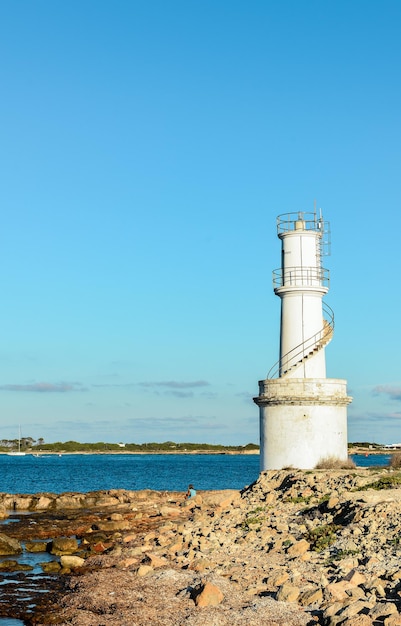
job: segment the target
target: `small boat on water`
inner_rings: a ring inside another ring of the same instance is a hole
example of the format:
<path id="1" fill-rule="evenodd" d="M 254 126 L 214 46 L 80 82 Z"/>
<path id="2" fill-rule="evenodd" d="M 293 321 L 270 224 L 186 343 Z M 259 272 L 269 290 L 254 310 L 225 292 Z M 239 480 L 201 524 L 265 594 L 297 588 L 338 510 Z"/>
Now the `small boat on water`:
<path id="1" fill-rule="evenodd" d="M 13 450 L 7 453 L 10 456 L 24 456 L 27 454 L 23 451 L 21 451 L 21 429 L 19 425 L 18 449 L 19 450 Z"/>

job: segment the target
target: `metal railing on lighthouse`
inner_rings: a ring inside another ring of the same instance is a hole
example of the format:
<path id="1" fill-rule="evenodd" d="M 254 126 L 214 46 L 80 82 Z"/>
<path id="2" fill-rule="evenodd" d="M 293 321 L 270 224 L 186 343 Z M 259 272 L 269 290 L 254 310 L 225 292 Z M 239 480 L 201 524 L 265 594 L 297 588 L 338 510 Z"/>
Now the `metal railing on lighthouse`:
<path id="1" fill-rule="evenodd" d="M 286 374 L 303 363 L 307 359 L 311 357 L 317 352 L 327 345 L 332 340 L 334 329 L 334 313 L 330 306 L 323 302 L 322 304 L 323 316 L 323 325 L 322 329 L 304 341 L 293 348 L 285 354 L 272 366 L 265 379 L 272 379 Z"/>

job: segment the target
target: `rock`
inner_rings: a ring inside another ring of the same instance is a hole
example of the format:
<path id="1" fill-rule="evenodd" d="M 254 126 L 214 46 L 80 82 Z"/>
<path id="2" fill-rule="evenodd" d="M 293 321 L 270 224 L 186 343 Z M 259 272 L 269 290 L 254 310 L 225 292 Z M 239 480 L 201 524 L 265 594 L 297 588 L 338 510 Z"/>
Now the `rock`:
<path id="1" fill-rule="evenodd" d="M 181 513 L 181 512 L 180 508 L 176 507 L 166 506 L 161 506 L 159 510 L 160 515 L 164 517 L 178 517 Z"/>
<path id="2" fill-rule="evenodd" d="M 300 592 L 299 588 L 294 586 L 289 583 L 285 583 L 285 584 L 281 586 L 277 593 L 276 598 L 278 601 L 285 602 L 295 602 L 298 598 L 300 596 Z"/>
<path id="3" fill-rule="evenodd" d="M 144 564 L 140 565 L 136 572 L 138 576 L 142 577 L 147 575 L 153 572 L 154 570 L 154 568 L 150 565 L 149 565 Z"/>
<path id="4" fill-rule="evenodd" d="M 9 555 L 14 555 L 22 553 L 22 547 L 19 541 L 8 536 L 0 532 L 0 556 Z"/>
<path id="5" fill-rule="evenodd" d="M 31 553 L 46 552 L 47 550 L 47 542 L 44 542 L 37 541 L 33 542 L 26 542 L 25 545 L 25 549 L 26 551 Z"/>
<path id="6" fill-rule="evenodd" d="M 72 554 L 78 550 L 78 541 L 74 538 L 59 537 L 54 539 L 51 543 L 51 547 L 50 550 L 51 554 L 58 555 L 58 556 L 63 555 L 67 555 Z"/>
<path id="7" fill-rule="evenodd" d="M 222 591 L 215 585 L 210 582 L 205 582 L 196 590 L 194 599 L 196 606 L 201 607 L 212 606 L 216 606 L 222 602 L 224 598 Z"/>
<path id="8" fill-rule="evenodd" d="M 360 585 L 366 582 L 366 576 L 363 574 L 354 569 L 353 569 L 346 575 L 345 580 L 346 580 L 350 582 L 354 585 Z"/>
<path id="9" fill-rule="evenodd" d="M 339 504 L 339 500 L 338 496 L 333 494 L 330 498 L 327 503 L 327 507 L 329 510 L 334 508 Z"/>
<path id="10" fill-rule="evenodd" d="M 20 563 L 18 561 L 12 560 L 3 560 L 5 561 L 0 561 L 0 571 L 5 572 L 29 571 L 33 571 L 33 567 L 29 565 Z"/>
<path id="11" fill-rule="evenodd" d="M 44 510 L 49 508 L 53 501 L 53 499 L 49 497 L 44 496 L 40 496 L 36 503 L 35 509 L 38 510 Z"/>
<path id="12" fill-rule="evenodd" d="M 323 593 L 321 588 L 317 588 L 315 589 L 311 589 L 301 593 L 299 599 L 299 603 L 303 606 L 307 606 L 321 602 L 323 598 Z"/>
<path id="13" fill-rule="evenodd" d="M 353 618 L 359 614 L 363 611 L 370 608 L 366 602 L 361 601 L 353 602 L 344 608 L 340 613 L 340 617 L 349 619 Z"/>
<path id="14" fill-rule="evenodd" d="M 326 590 L 335 601 L 343 601 L 350 597 L 347 592 L 355 586 L 348 581 L 344 580 L 338 581 L 340 582 L 331 583 L 327 586 Z"/>
<path id="15" fill-rule="evenodd" d="M 150 565 L 154 568 L 159 568 L 165 566 L 168 562 L 168 560 L 164 557 L 160 557 L 154 554 L 147 554 L 145 564 L 149 564 Z"/>
<path id="16" fill-rule="evenodd" d="M 68 569 L 73 569 L 78 568 L 83 566 L 85 562 L 85 559 L 77 556 L 71 555 L 64 555 L 60 557 L 60 562 L 62 567 Z"/>
<path id="17" fill-rule="evenodd" d="M 40 565 L 44 573 L 57 573 L 60 571 L 61 567 L 60 563 L 57 561 L 51 561 L 49 562 L 41 562 Z"/>
<path id="18" fill-rule="evenodd" d="M 396 605 L 391 602 L 378 602 L 373 608 L 370 613 L 370 615 L 374 620 L 396 614 L 398 615 L 398 611 Z"/>
<path id="19" fill-rule="evenodd" d="M 401 615 L 391 615 L 391 616 L 385 619 L 384 622 L 384 626 L 401 626 Z"/>
<path id="20" fill-rule="evenodd" d="M 306 553 L 309 549 L 311 545 L 304 539 L 302 539 L 296 542 L 287 549 L 287 555 L 291 558 L 295 558 L 301 556 Z"/>
<path id="21" fill-rule="evenodd" d="M 370 615 L 361 614 L 363 615 L 357 615 L 343 621 L 341 621 L 341 626 L 374 626 L 374 622 L 373 621 L 369 616 Z"/>

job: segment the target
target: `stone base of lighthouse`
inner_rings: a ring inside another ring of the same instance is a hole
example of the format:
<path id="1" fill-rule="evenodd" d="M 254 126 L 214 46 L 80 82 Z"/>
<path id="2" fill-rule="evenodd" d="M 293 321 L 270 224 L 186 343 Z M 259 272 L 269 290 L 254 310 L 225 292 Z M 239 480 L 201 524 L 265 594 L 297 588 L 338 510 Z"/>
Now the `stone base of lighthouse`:
<path id="1" fill-rule="evenodd" d="M 260 408 L 260 462 L 261 470 L 278 469 L 289 467 L 304 469 L 313 469 L 323 458 L 334 457 L 344 461 L 348 459 L 347 439 L 347 406 L 353 399 L 346 395 L 346 380 L 321 378 L 282 378 L 259 381 L 259 396 L 253 399 Z"/>

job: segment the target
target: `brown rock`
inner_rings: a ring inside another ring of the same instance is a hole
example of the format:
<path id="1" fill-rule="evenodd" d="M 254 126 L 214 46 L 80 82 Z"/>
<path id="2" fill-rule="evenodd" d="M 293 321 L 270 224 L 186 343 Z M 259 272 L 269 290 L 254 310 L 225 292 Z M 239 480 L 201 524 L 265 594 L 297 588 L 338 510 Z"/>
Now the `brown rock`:
<path id="1" fill-rule="evenodd" d="M 46 552 L 47 550 L 47 543 L 45 542 L 41 542 L 37 541 L 35 542 L 26 542 L 25 545 L 25 549 L 26 551 L 31 553 Z"/>
<path id="2" fill-rule="evenodd" d="M 391 615 L 391 616 L 385 619 L 384 622 L 384 626 L 401 626 L 401 615 Z"/>
<path id="3" fill-rule="evenodd" d="M 285 584 L 281 586 L 277 593 L 276 599 L 279 601 L 288 602 L 296 602 L 300 594 L 299 588 L 294 586 L 289 583 L 285 583 Z"/>
<path id="4" fill-rule="evenodd" d="M 166 506 L 162 506 L 159 511 L 161 516 L 166 517 L 173 517 L 171 518 L 177 517 L 182 513 L 181 509 L 177 507 Z"/>
<path id="5" fill-rule="evenodd" d="M 198 591 L 195 595 L 195 602 L 196 606 L 202 607 L 211 606 L 216 606 L 221 603 L 224 598 L 223 594 L 219 588 L 210 582 L 208 581 L 201 585 Z"/>
<path id="6" fill-rule="evenodd" d="M 334 600 L 338 601 L 342 601 L 346 600 L 349 596 L 346 592 L 354 587 L 354 585 L 348 581 L 342 580 L 334 583 L 330 583 L 327 587 L 327 591 Z"/>
<path id="7" fill-rule="evenodd" d="M 18 561 L 9 559 L 2 561 L 0 561 L 0 571 L 14 571 L 15 569 L 18 565 Z"/>
<path id="8" fill-rule="evenodd" d="M 379 618 L 381 618 L 396 614 L 398 615 L 398 611 L 396 605 L 391 602 L 380 602 L 375 605 L 370 613 L 371 617 L 376 620 Z"/>
<path id="9" fill-rule="evenodd" d="M 346 575 L 345 579 L 353 584 L 358 586 L 366 582 L 366 576 L 354 569 L 353 569 Z"/>
<path id="10" fill-rule="evenodd" d="M 56 555 L 65 555 L 72 554 L 78 550 L 78 541 L 74 538 L 59 537 L 54 539 L 51 544 L 51 548 L 50 553 Z"/>
<path id="11" fill-rule="evenodd" d="M 147 575 L 153 572 L 155 570 L 154 569 L 151 565 L 141 564 L 136 572 L 138 576 L 142 577 Z"/>
<path id="12" fill-rule="evenodd" d="M 361 614 L 362 615 L 357 615 L 345 620 L 346 621 L 341 621 L 341 626 L 373 626 L 374 622 L 373 621 L 370 617 L 369 615 Z"/>
<path id="13" fill-rule="evenodd" d="M 289 547 L 287 551 L 287 555 L 291 558 L 294 558 L 299 557 L 306 553 L 309 549 L 310 545 L 305 539 L 301 539 Z"/>
<path id="14" fill-rule="evenodd" d="M 22 553 L 22 549 L 21 545 L 19 541 L 8 536 L 0 532 L 0 555 L 14 555 Z"/>
<path id="15" fill-rule="evenodd" d="M 306 606 L 317 603 L 321 602 L 323 598 L 323 591 L 319 588 L 311 589 L 304 592 L 300 595 L 299 601 L 302 606 Z"/>
<path id="16" fill-rule="evenodd" d="M 164 557 L 160 557 L 154 554 L 147 554 L 146 557 L 146 564 L 150 565 L 154 568 L 159 568 L 165 566 L 168 562 L 166 558 Z"/>
<path id="17" fill-rule="evenodd" d="M 358 600 L 359 601 L 353 602 L 343 609 L 340 614 L 341 618 L 348 618 L 346 619 L 354 618 L 364 610 L 369 609 L 369 605 L 365 602 Z"/>
<path id="18" fill-rule="evenodd" d="M 267 578 L 266 582 L 268 586 L 278 587 L 284 584 L 289 578 L 289 574 L 284 570 L 276 570 Z"/>
<path id="19" fill-rule="evenodd" d="M 44 562 L 40 563 L 41 569 L 42 567 L 43 572 L 48 573 L 59 573 L 61 566 L 59 562 L 57 561 L 50 561 L 48 562 Z"/>

